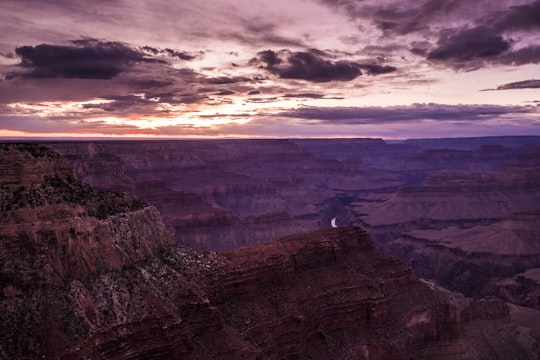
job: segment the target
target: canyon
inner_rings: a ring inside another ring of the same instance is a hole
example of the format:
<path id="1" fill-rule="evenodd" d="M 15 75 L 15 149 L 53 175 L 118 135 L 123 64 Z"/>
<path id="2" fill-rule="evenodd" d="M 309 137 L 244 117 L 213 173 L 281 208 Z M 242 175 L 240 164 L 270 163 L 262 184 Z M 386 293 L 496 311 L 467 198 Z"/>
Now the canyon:
<path id="1" fill-rule="evenodd" d="M 378 248 L 400 258 L 413 269 L 415 276 L 428 279 L 448 288 L 474 297 L 495 296 L 519 305 L 538 304 L 537 294 L 540 290 L 534 281 L 526 286 L 516 280 L 520 274 L 540 267 L 539 239 L 540 187 L 540 137 L 495 137 L 491 138 L 409 140 L 397 142 L 369 139 L 218 140 L 69 142 L 47 144 L 72 164 L 79 180 L 102 189 L 132 193 L 157 208 L 166 227 L 173 232 L 177 243 L 199 250 L 227 251 L 248 245 L 262 244 L 274 238 L 328 227 L 358 225 L 368 230 Z"/>
<path id="2" fill-rule="evenodd" d="M 521 308 L 510 308 L 499 299 L 471 299 L 414 278 L 410 268 L 373 247 L 368 231 L 354 226 L 322 229 L 283 237 L 265 243 L 222 252 L 200 251 L 178 244 L 173 233 L 162 223 L 157 209 L 125 192 L 98 189 L 77 180 L 67 160 L 45 146 L 22 144 L 2 144 L 0 167 L 6 171 L 1 183 L 0 302 L 0 357 L 23 359 L 165 359 L 172 358 L 195 359 L 477 359 L 539 359 L 539 345 L 532 328 L 515 322 L 512 313 L 524 314 Z"/>
<path id="3" fill-rule="evenodd" d="M 497 138 L 414 140 L 391 142 L 375 139 L 120 141 L 2 144 L 0 189 L 3 323 L 5 343 L 1 345 L 0 358 L 39 358 L 42 354 L 55 358 L 243 358 L 372 358 L 538 358 L 540 310 L 540 221 L 540 137 L 505 137 Z M 508 349 L 496 344 L 512 344 Z"/>

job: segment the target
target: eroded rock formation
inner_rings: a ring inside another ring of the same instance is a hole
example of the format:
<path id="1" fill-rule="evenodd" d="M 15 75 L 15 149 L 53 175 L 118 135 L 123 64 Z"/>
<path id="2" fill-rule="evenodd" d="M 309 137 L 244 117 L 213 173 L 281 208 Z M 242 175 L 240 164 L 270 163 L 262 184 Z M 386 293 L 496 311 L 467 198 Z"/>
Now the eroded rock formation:
<path id="1" fill-rule="evenodd" d="M 538 137 L 503 137 L 499 138 L 431 139 L 389 142 L 378 139 L 241 140 L 73 143 L 50 144 L 72 162 L 79 179 L 106 189 L 129 191 L 157 207 L 166 226 L 174 232 L 176 241 L 198 249 L 229 250 L 247 245 L 263 243 L 273 238 L 328 227 L 334 218 L 338 226 L 361 225 L 369 230 L 377 246 L 399 257 L 412 267 L 416 275 L 428 278 L 454 290 L 463 291 L 469 296 L 495 295 L 525 305 L 535 302 L 529 299 L 536 293 L 531 286 L 519 286 L 520 291 L 530 290 L 530 295 L 502 296 L 518 290 L 498 290 L 499 285 L 532 268 L 539 267 L 538 232 L 517 228 L 525 222 L 514 220 L 526 211 L 530 224 L 538 224 L 540 205 L 540 150 Z"/>

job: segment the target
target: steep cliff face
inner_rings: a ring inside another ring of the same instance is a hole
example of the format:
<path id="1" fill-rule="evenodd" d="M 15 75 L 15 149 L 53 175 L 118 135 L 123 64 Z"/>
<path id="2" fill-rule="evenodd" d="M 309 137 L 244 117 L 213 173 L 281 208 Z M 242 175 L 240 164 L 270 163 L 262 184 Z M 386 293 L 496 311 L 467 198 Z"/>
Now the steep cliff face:
<path id="1" fill-rule="evenodd" d="M 537 304 L 531 300 L 538 292 L 534 286 L 509 286 L 512 278 L 525 271 L 540 266 L 540 244 L 538 240 L 540 232 L 538 225 L 540 197 L 539 168 L 527 154 L 515 159 L 511 166 L 496 172 L 480 174 L 443 174 L 434 176 L 423 186 L 412 188 L 403 188 L 394 196 L 383 202 L 374 204 L 369 214 L 360 215 L 361 221 L 368 226 L 378 244 L 386 251 L 399 257 L 414 269 L 416 275 L 432 279 L 444 286 L 471 296 L 494 295 L 521 305 Z M 524 294 L 516 295 L 520 290 Z"/>
<path id="2" fill-rule="evenodd" d="M 0 316 L 3 342 L 0 348 L 1 358 L 37 358 L 39 354 L 55 354 L 56 350 L 83 339 L 88 333 L 88 325 L 81 316 L 94 316 L 89 309 L 74 308 L 71 302 L 76 301 L 69 287 L 81 281 L 92 281 L 97 274 L 116 272 L 141 261 L 153 258 L 162 246 L 172 243 L 173 239 L 159 220 L 159 215 L 155 209 L 124 193 L 113 193 L 101 191 L 78 182 L 73 178 L 73 170 L 52 151 L 33 145 L 3 145 L 0 159 L 7 174 L 14 174 L 0 187 L 0 280 L 2 312 Z"/>
<path id="3" fill-rule="evenodd" d="M 14 190 L 20 187 L 40 182 L 47 176 L 54 174 L 61 176 L 66 176 L 73 175 L 73 170 L 65 160 L 60 158 L 60 156 L 49 148 L 43 145 L 23 144 L 0 144 L 0 168 L 2 176 L 0 178 L 0 187 Z"/>
<path id="4" fill-rule="evenodd" d="M 85 143 L 79 142 L 75 143 L 65 142 L 47 145 L 64 158 L 73 167 L 77 179 L 84 183 L 90 184 L 95 186 L 99 183 L 99 188 L 104 189 L 126 191 L 132 191 L 135 186 L 135 181 L 126 174 L 125 166 L 120 158 L 108 152 L 106 146 L 102 143 Z"/>
<path id="5" fill-rule="evenodd" d="M 516 274 L 512 277 L 499 280 L 492 286 L 494 294 L 500 298 L 512 303 L 522 305 L 531 308 L 540 309 L 540 267 L 538 268 L 529 267 L 526 271 Z"/>
<path id="6" fill-rule="evenodd" d="M 474 301 L 414 280 L 409 269 L 393 258 L 372 248 L 368 233 L 358 228 L 338 228 L 286 237 L 259 247 L 250 247 L 222 254 L 198 252 L 176 245 L 159 220 L 156 210 L 138 202 L 126 194 L 103 192 L 78 183 L 69 176 L 43 166 L 44 173 L 25 185 L 19 197 L 10 197 L 17 186 L 2 186 L 1 238 L 0 259 L 0 358 L 107 359 L 289 359 L 306 358 L 329 359 L 407 359 L 411 358 L 478 359 L 538 359 L 537 344 L 510 320 L 507 307 L 500 301 Z M 29 159 L 36 156 L 14 145 L 8 151 Z"/>
<path id="7" fill-rule="evenodd" d="M 514 213 L 540 210 L 540 182 L 537 176 L 538 168 L 527 168 L 505 172 L 482 174 L 444 174 L 432 177 L 424 186 L 402 188 L 394 197 L 383 204 L 363 219 L 368 224 L 376 226 L 412 222 L 424 219 L 439 221 L 493 219 L 501 219 Z"/>
<path id="8" fill-rule="evenodd" d="M 229 325 L 239 330 L 249 342 L 255 344 L 265 359 L 315 358 L 320 359 L 393 359 L 424 358 L 453 359 L 461 358 L 538 357 L 534 346 L 511 336 L 518 352 L 496 343 L 507 340 L 493 338 L 500 331 L 518 331 L 511 323 L 506 305 L 498 300 L 472 301 L 454 293 L 435 289 L 412 278 L 410 270 L 394 258 L 380 253 L 372 247 L 368 234 L 358 228 L 339 228 L 286 237 L 258 247 L 250 247 L 223 254 L 227 260 L 219 270 L 208 291 L 210 299 L 222 312 Z M 480 333 L 484 326 L 494 327 L 489 336 L 469 337 L 472 333 Z"/>

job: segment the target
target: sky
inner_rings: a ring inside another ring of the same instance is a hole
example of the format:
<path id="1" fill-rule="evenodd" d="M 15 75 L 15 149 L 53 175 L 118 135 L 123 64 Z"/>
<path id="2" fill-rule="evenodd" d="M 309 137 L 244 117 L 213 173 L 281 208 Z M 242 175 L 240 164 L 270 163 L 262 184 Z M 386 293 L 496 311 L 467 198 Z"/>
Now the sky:
<path id="1" fill-rule="evenodd" d="M 540 0 L 275 0 L 269 1 L 247 0 L 3 0 L 0 15 L 0 137 L 215 138 L 381 137 L 387 139 L 513 135 L 540 135 Z"/>

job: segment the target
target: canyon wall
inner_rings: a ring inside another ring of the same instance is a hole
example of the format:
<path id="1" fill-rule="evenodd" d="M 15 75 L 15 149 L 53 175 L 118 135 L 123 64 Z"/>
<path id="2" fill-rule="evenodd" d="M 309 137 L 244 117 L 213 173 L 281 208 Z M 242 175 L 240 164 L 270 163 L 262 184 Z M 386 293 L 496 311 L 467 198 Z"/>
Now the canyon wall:
<path id="1" fill-rule="evenodd" d="M 520 305 L 538 307 L 537 295 L 540 287 L 534 282 L 520 281 L 520 274 L 540 267 L 540 160 L 540 148 L 536 145 L 527 145 L 511 151 L 516 154 L 496 170 L 485 172 L 444 172 L 432 175 L 421 186 L 403 187 L 395 194 L 378 202 L 353 204 L 350 208 L 349 218 L 352 223 L 362 224 L 369 229 L 378 245 L 386 251 L 399 257 L 412 267 L 416 275 L 431 279 L 442 285 L 470 296 L 493 295 Z"/>
<path id="2" fill-rule="evenodd" d="M 359 225 L 369 229 L 377 246 L 399 257 L 413 267 L 414 273 L 471 296 L 495 295 L 507 300 L 528 299 L 517 303 L 522 305 L 536 303 L 530 299 L 536 291 L 532 285 L 498 289 L 499 284 L 516 283 L 511 279 L 525 271 L 538 267 L 537 233 L 507 228 L 508 220 L 527 212 L 532 225 L 537 224 L 540 199 L 539 137 L 501 137 L 468 139 L 431 139 L 389 142 L 378 139 L 243 140 L 68 143 L 49 144 L 73 164 L 78 178 L 100 188 L 132 192 L 157 208 L 165 225 L 173 232 L 177 242 L 197 249 L 228 250 L 251 244 L 260 244 L 277 237 L 329 227 L 332 218 L 338 226 Z M 502 295 L 516 292 L 518 288 L 530 295 Z"/>
<path id="3" fill-rule="evenodd" d="M 396 187 L 402 184 L 400 177 L 385 171 L 366 171 L 361 163 L 345 164 L 337 160 L 321 157 L 303 150 L 296 143 L 286 140 L 216 140 L 212 141 L 157 141 L 135 142 L 71 143 L 49 144 L 74 166 L 78 179 L 103 189 L 129 191 L 157 207 L 166 225 L 173 231 L 178 242 L 199 249 L 226 250 L 249 244 L 263 243 L 273 238 L 329 226 L 334 210 L 342 208 L 349 193 L 371 189 Z"/>

